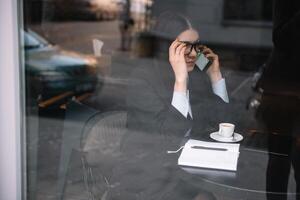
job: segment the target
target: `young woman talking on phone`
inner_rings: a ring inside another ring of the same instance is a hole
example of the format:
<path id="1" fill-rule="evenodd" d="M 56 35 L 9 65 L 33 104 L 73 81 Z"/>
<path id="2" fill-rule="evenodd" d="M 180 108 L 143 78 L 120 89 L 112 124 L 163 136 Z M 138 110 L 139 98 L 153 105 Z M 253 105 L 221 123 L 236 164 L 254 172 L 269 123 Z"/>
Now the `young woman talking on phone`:
<path id="1" fill-rule="evenodd" d="M 201 44 L 201 38 L 188 19 L 180 15 L 169 12 L 165 12 L 157 19 L 157 23 L 151 32 L 155 48 L 155 59 L 138 64 L 133 71 L 127 96 L 128 117 L 127 122 L 128 130 L 122 143 L 122 151 L 125 155 L 125 161 L 116 172 L 115 177 L 120 180 L 120 184 L 113 193 L 116 199 L 153 199 L 214 199 L 212 194 L 183 182 L 176 174 L 178 169 L 176 163 L 177 155 L 166 154 L 167 150 L 173 150 L 182 145 L 185 140 L 193 135 L 209 133 L 220 121 L 224 121 L 224 109 L 228 109 L 229 103 L 226 87 L 225 80 L 221 73 L 218 55 L 209 48 Z M 168 59 L 160 59 L 161 54 L 167 54 Z M 200 54 L 203 60 L 199 61 Z"/>

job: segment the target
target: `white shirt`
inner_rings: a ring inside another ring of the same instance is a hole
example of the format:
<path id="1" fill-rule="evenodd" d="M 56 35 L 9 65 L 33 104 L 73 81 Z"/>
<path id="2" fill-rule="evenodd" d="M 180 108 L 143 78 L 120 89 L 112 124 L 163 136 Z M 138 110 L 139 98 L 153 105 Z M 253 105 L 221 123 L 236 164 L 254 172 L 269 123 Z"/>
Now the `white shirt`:
<path id="1" fill-rule="evenodd" d="M 182 92 L 174 91 L 173 94 L 172 103 L 171 103 L 173 107 L 175 107 L 186 119 L 188 115 L 189 114 L 192 119 L 192 112 L 189 99 L 189 91 L 188 89 L 186 93 Z M 214 93 L 215 94 L 221 98 L 224 102 L 229 103 L 228 93 L 227 92 L 225 80 L 223 77 L 222 79 L 212 84 L 212 89 Z"/>

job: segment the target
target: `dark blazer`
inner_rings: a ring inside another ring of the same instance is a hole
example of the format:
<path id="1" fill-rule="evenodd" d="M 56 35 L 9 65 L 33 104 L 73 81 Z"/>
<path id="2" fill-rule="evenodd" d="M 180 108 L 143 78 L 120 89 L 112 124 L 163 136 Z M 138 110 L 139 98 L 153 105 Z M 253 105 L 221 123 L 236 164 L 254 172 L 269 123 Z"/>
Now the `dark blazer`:
<path id="1" fill-rule="evenodd" d="M 116 170 L 114 176 L 120 184 L 111 194 L 121 199 L 162 200 L 175 199 L 168 196 L 170 194 L 177 196 L 188 194 L 190 196 L 182 199 L 192 199 L 201 189 L 188 186 L 184 187 L 180 185 L 181 191 L 176 188 L 181 181 L 177 165 L 178 154 L 167 154 L 166 150 L 176 150 L 183 144 L 182 142 L 187 131 L 191 129 L 193 135 L 208 134 L 207 130 L 213 127 L 218 130 L 219 114 L 225 111 L 217 112 L 221 107 L 227 105 L 217 96 L 213 94 L 210 82 L 206 74 L 197 69 L 189 74 L 190 103 L 192 108 L 193 120 L 186 119 L 180 112 L 171 105 L 174 83 L 174 74 L 170 64 L 166 62 L 155 61 L 151 63 L 137 66 L 130 78 L 130 84 L 127 96 L 128 119 L 127 123 L 128 129 L 121 146 L 121 150 L 124 156 L 124 160 Z"/>
<path id="2" fill-rule="evenodd" d="M 300 70 L 300 61 L 299 63 L 300 55 L 300 0 L 290 0 L 286 1 L 278 0 L 274 0 L 273 19 L 273 42 L 274 46 L 272 54 L 270 60 L 267 65 L 266 70 L 263 76 L 262 82 L 262 86 L 265 90 L 267 92 L 290 95 L 295 95 L 300 96 L 299 92 L 300 90 L 300 80 L 299 76 Z"/>
<path id="3" fill-rule="evenodd" d="M 192 135 L 196 136 L 203 133 L 209 134 L 206 131 L 211 131 L 213 128 L 218 129 L 218 125 L 224 118 L 224 113 L 228 106 L 221 98 L 213 94 L 210 81 L 206 73 L 202 72 L 196 67 L 189 75 L 189 80 L 190 100 L 193 118 L 192 120 L 187 119 L 175 108 L 171 104 L 173 94 L 173 90 L 175 78 L 171 65 L 167 62 L 159 61 L 155 61 L 152 65 L 139 66 L 133 71 L 127 97 L 128 115 L 128 129 L 139 132 L 139 134 L 149 134 L 153 136 L 156 134 L 160 140 L 169 142 L 168 146 L 173 144 L 178 146 L 181 141 L 188 130 L 192 128 Z M 155 141 L 156 144 L 161 144 L 161 141 Z M 128 137 L 131 137 L 129 132 Z"/>

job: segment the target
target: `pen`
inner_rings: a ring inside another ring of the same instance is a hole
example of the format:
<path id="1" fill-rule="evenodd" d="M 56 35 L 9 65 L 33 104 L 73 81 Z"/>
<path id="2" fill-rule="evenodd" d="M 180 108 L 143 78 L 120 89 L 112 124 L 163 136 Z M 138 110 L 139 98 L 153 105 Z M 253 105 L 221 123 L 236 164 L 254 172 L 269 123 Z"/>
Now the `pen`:
<path id="1" fill-rule="evenodd" d="M 211 150 L 222 151 L 226 151 L 229 149 L 221 148 L 208 147 L 202 146 L 191 146 L 191 148 L 196 149 Z"/>

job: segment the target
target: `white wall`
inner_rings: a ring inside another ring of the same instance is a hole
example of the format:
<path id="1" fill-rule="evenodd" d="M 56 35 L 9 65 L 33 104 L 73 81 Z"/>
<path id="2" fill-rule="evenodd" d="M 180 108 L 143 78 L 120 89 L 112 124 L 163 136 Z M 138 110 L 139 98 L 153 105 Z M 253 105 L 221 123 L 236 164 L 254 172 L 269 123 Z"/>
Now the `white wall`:
<path id="1" fill-rule="evenodd" d="M 21 168 L 20 145 L 20 116 L 19 69 L 18 47 L 17 36 L 17 6 L 16 4 L 17 0 L 1 0 L 0 3 L 0 200 L 21 200 Z"/>

